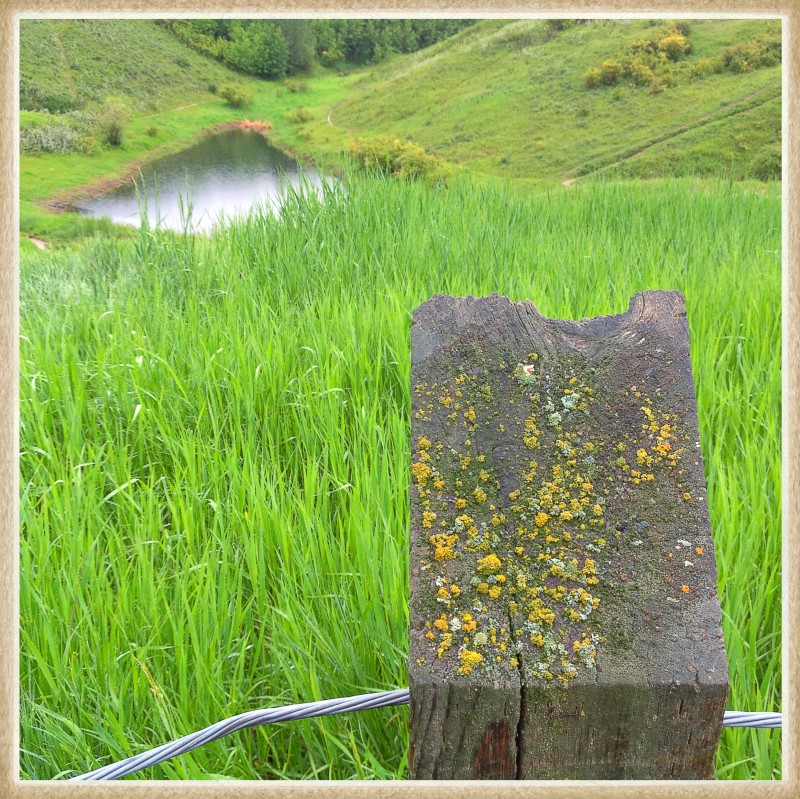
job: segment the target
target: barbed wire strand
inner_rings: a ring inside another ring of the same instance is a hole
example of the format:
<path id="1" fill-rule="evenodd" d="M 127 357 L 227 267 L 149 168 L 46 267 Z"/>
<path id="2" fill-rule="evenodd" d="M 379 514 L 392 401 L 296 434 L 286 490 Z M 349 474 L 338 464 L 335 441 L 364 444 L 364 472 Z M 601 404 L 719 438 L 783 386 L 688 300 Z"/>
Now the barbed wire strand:
<path id="1" fill-rule="evenodd" d="M 193 750 L 205 744 L 243 729 L 284 721 L 399 705 L 408 704 L 410 695 L 409 689 L 398 689 L 390 691 L 291 705 L 279 708 L 251 711 L 223 720 L 201 730 L 142 753 L 74 777 L 69 781 L 93 781 L 118 779 L 141 769 L 155 765 Z M 725 711 L 723 726 L 732 727 L 782 728 L 782 714 L 776 713 Z"/>

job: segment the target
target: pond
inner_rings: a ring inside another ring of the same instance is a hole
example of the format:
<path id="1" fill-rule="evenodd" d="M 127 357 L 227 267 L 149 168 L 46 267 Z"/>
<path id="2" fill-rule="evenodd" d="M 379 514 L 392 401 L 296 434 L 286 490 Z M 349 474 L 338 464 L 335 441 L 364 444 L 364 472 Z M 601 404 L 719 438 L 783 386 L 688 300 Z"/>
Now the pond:
<path id="1" fill-rule="evenodd" d="M 207 136 L 198 143 L 180 152 L 164 157 L 141 169 L 141 175 L 137 174 L 123 185 L 95 198 L 74 203 L 77 211 L 95 217 L 106 217 L 119 224 L 139 226 L 145 202 L 149 223 L 173 230 L 183 231 L 189 199 L 191 211 L 188 228 L 195 232 L 208 232 L 224 218 L 245 214 L 254 206 L 262 205 L 278 213 L 287 184 L 296 187 L 304 183 L 312 190 L 319 191 L 324 179 L 316 170 L 304 168 L 281 151 L 270 145 L 260 133 L 237 129 Z"/>

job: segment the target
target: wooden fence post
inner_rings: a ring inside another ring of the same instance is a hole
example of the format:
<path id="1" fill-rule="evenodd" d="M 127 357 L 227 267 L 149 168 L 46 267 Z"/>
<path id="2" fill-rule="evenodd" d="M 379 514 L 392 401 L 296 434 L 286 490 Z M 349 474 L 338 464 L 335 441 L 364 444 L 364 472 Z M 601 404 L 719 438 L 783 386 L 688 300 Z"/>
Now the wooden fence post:
<path id="1" fill-rule="evenodd" d="M 723 643 L 684 302 L 678 291 L 651 291 L 635 295 L 626 313 L 574 322 L 544 318 L 531 303 L 512 303 L 502 296 L 455 298 L 437 295 L 415 310 L 412 329 L 411 634 L 409 663 L 411 727 L 410 777 L 416 779 L 712 779 L 728 689 L 727 665 Z"/>

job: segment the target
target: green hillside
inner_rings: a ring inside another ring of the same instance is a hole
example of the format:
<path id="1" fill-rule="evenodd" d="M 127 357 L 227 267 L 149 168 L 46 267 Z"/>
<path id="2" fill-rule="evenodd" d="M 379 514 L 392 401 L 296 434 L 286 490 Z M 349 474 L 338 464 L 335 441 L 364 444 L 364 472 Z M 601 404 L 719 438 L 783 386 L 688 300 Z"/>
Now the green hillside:
<path id="1" fill-rule="evenodd" d="M 58 20 L 37 19 L 20 21 L 20 105 L 23 110 L 66 110 L 104 101 L 109 96 L 125 97 L 134 110 L 143 113 L 211 96 L 209 86 L 230 79 L 231 72 L 215 62 L 196 53 L 180 42 L 166 30 L 150 20 Z"/>
<path id="2" fill-rule="evenodd" d="M 627 177 L 716 174 L 732 170 L 739 177 L 757 176 L 761 163 L 780 151 L 780 64 L 762 67 L 739 60 L 726 67 L 725 54 L 737 46 L 747 57 L 766 41 L 779 42 L 779 23 L 761 20 L 691 20 L 686 37 L 692 51 L 674 63 L 667 63 L 667 75 L 652 85 L 637 85 L 622 75 L 615 84 L 587 88 L 585 73 L 609 60 L 620 61 L 635 40 L 663 37 L 669 27 L 666 22 L 631 20 L 596 21 L 559 32 L 551 29 L 545 20 L 484 21 L 427 50 L 390 61 L 369 72 L 334 111 L 332 122 L 357 134 L 388 134 L 409 138 L 443 157 L 478 171 L 497 175 L 567 179 L 627 160 L 620 172 Z"/>

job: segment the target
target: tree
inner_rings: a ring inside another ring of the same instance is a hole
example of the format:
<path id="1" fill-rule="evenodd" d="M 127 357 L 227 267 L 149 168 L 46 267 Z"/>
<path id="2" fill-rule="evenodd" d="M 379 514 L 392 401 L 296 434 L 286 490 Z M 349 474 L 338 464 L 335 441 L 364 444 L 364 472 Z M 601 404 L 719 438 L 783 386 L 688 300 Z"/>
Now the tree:
<path id="1" fill-rule="evenodd" d="M 315 50 L 313 33 L 308 20 L 296 19 L 287 19 L 276 22 L 284 36 L 287 47 L 287 72 L 291 74 L 308 71 L 312 66 Z"/>
<path id="2" fill-rule="evenodd" d="M 268 78 L 281 78 L 286 75 L 288 64 L 288 49 L 286 40 L 282 31 L 276 24 L 270 21 L 256 20 L 245 22 L 236 20 L 232 22 L 230 31 L 231 39 L 223 48 L 223 57 L 232 66 L 245 72 Z"/>

